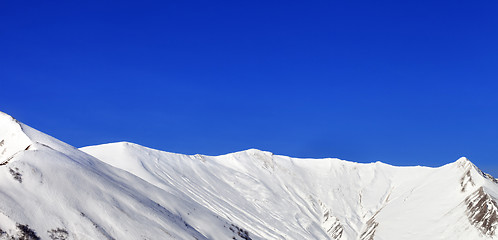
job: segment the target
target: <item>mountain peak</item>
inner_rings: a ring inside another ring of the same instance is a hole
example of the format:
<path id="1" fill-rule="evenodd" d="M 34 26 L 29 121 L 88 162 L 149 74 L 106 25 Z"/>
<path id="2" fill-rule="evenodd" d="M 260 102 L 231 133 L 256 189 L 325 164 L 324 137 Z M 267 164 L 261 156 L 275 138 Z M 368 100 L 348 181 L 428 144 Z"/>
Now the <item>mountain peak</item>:
<path id="1" fill-rule="evenodd" d="M 9 115 L 2 112 L 0 112 L 0 163 L 1 165 L 5 164 L 18 153 L 22 151 L 27 149 L 32 143 L 31 139 L 27 136 L 23 130 L 23 125 L 15 119 Z"/>
<path id="2" fill-rule="evenodd" d="M 250 148 L 250 149 L 243 150 L 243 151 L 236 152 L 234 153 L 239 153 L 256 154 L 273 155 L 273 153 L 268 151 L 261 150 L 254 148 Z"/>
<path id="3" fill-rule="evenodd" d="M 460 157 L 455 163 L 459 164 L 460 165 L 465 165 L 470 163 L 471 165 L 472 163 L 468 158 L 464 157 Z"/>
<path id="4" fill-rule="evenodd" d="M 482 172 L 476 165 L 471 162 L 468 158 L 464 157 L 460 157 L 458 160 L 453 163 L 451 163 L 461 168 L 466 170 L 464 171 L 469 171 L 470 169 L 474 169 L 478 171 L 478 172 Z"/>
<path id="5" fill-rule="evenodd" d="M 20 122 L 16 119 L 6 113 L 0 112 L 0 165 L 4 165 L 18 154 L 24 151 L 37 149 L 41 147 L 45 147 L 65 153 L 70 151 L 78 150 L 72 146 L 50 136 L 28 126 Z"/>
<path id="6" fill-rule="evenodd" d="M 0 111 L 0 119 L 3 118 L 7 118 L 13 120 L 15 120 L 13 117 L 5 113 Z"/>
<path id="7" fill-rule="evenodd" d="M 16 128 L 20 129 L 21 127 L 21 123 L 17 120 L 11 116 L 5 113 L 0 111 L 0 131 L 5 131 L 12 128 Z"/>

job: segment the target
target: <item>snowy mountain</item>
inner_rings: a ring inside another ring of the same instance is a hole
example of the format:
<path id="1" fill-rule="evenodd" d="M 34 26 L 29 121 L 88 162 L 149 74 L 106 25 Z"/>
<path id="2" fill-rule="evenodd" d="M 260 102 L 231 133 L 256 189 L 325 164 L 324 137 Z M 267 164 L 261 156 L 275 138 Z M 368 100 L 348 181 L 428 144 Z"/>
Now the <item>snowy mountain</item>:
<path id="1" fill-rule="evenodd" d="M 339 239 L 343 240 L 400 239 L 498 239 L 496 229 L 498 225 L 498 185 L 494 178 L 482 172 L 465 157 L 439 168 L 417 167 L 396 167 L 381 163 L 362 164 L 335 159 L 296 159 L 253 149 L 220 156 L 186 155 L 164 152 L 129 143 L 113 143 L 77 149 L 18 122 L 10 116 L 0 113 L 0 239 L 255 239 Z"/>

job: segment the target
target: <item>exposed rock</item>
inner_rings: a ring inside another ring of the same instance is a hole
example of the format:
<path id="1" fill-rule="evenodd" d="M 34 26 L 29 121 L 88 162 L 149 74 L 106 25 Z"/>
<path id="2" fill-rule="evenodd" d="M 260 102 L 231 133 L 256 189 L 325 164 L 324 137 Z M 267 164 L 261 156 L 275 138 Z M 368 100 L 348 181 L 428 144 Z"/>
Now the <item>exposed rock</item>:
<path id="1" fill-rule="evenodd" d="M 474 166 L 471 162 L 466 159 L 464 160 L 460 160 L 458 161 L 459 167 L 463 168 L 464 169 L 464 173 L 460 179 L 461 191 L 464 192 L 466 191 L 468 186 L 471 185 L 471 186 L 475 186 L 475 182 L 473 180 L 471 171 Z"/>
<path id="2" fill-rule="evenodd" d="M 343 232 L 343 227 L 340 222 L 336 217 L 332 216 L 330 209 L 326 206 L 320 201 L 318 201 L 322 210 L 323 215 L 322 222 L 322 227 L 326 232 L 333 240 L 337 240 L 341 239 Z"/>
<path id="3" fill-rule="evenodd" d="M 378 228 L 378 223 L 376 222 L 374 217 L 371 218 L 371 219 L 367 221 L 366 227 L 365 229 L 360 236 L 360 240 L 374 240 L 374 237 L 377 226 Z"/>
<path id="4" fill-rule="evenodd" d="M 467 206 L 467 215 L 471 223 L 483 234 L 487 236 L 495 236 L 495 232 L 498 225 L 498 206 L 495 200 L 488 194 L 484 190 L 482 186 L 479 189 L 466 198 L 465 202 Z"/>

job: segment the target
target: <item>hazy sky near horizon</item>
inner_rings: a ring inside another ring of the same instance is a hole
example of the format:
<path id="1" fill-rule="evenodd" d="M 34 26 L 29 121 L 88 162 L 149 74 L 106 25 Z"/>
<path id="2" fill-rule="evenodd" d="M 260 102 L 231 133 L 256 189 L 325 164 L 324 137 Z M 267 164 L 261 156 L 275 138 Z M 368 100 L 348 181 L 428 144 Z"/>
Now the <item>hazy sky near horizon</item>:
<path id="1" fill-rule="evenodd" d="M 49 3 L 42 1 L 5 1 L 0 4 L 0 79 L 1 93 L 0 110 L 31 126 L 77 147 L 119 141 L 128 141 L 171 152 L 216 155 L 252 148 L 256 148 L 294 157 L 335 157 L 360 162 L 382 161 L 390 164 L 439 166 L 466 156 L 484 170 L 498 176 L 498 2 L 494 1 L 62 1 Z"/>

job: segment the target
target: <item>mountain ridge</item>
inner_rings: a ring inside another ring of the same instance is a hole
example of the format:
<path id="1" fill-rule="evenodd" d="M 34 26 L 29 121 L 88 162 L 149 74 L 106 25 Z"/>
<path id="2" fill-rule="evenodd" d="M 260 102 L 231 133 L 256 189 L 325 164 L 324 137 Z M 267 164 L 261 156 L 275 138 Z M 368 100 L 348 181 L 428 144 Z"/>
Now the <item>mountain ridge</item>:
<path id="1" fill-rule="evenodd" d="M 318 159 L 289 157 L 255 149 L 251 149 L 218 156 L 186 155 L 161 151 L 126 142 L 91 146 L 78 149 L 23 124 L 5 114 L 0 114 L 0 181 L 0 239 L 21 239 L 28 234 L 44 239 L 164 239 L 224 239 L 318 239 L 351 240 L 392 239 L 497 239 L 496 232 L 498 225 L 498 186 L 495 179 L 484 173 L 469 160 L 463 157 L 454 162 L 435 168 L 418 166 L 398 167 L 380 162 L 358 163 L 332 158 Z"/>
<path id="2" fill-rule="evenodd" d="M 463 167 L 467 169 L 471 167 L 481 174 L 482 177 L 489 178 L 490 175 L 484 172 L 466 157 L 460 157 L 455 161 L 436 167 L 423 166 L 419 165 L 405 166 L 401 166 L 393 165 L 379 161 L 367 163 L 363 163 L 345 160 L 337 158 L 308 158 L 290 157 L 283 155 L 276 155 L 269 151 L 261 150 L 253 148 L 225 154 L 219 155 L 189 154 L 175 153 L 151 148 L 143 146 L 142 145 L 130 142 L 115 142 L 111 143 L 108 143 L 88 146 L 79 148 L 81 150 L 85 152 L 91 152 L 91 149 L 112 146 L 121 147 L 128 150 L 127 147 L 132 148 L 155 152 L 161 154 L 165 154 L 185 157 L 188 158 L 219 158 L 224 157 L 237 158 L 243 155 L 248 155 L 256 157 L 271 157 L 275 156 L 281 158 L 287 158 L 299 161 L 317 161 L 326 162 L 331 161 L 346 164 L 363 166 L 382 165 L 393 168 L 415 168 L 436 169 L 454 165 Z"/>
<path id="3" fill-rule="evenodd" d="M 268 152 L 251 149 L 249 150 L 217 156 L 193 155 L 185 155 L 177 154 L 176 156 L 193 161 L 202 160 L 201 162 L 216 162 L 216 159 L 223 158 L 225 162 L 239 159 L 248 159 L 243 156 L 249 156 L 252 160 L 247 161 L 254 163 L 260 160 L 260 167 L 271 173 L 278 167 L 278 162 L 271 159 L 276 158 L 281 161 L 287 159 L 299 163 L 303 163 L 307 161 L 311 164 L 312 162 L 322 164 L 332 163 L 340 165 L 346 165 L 353 168 L 381 168 L 396 169 L 404 171 L 418 171 L 422 170 L 428 172 L 449 169 L 453 169 L 457 171 L 455 180 L 458 181 L 459 191 L 465 194 L 478 190 L 477 186 L 481 187 L 487 178 L 471 161 L 463 157 L 454 162 L 436 168 L 416 166 L 406 167 L 398 167 L 379 162 L 371 163 L 356 163 L 333 158 L 319 159 L 305 159 L 293 158 L 272 154 Z M 324 225 L 328 225 L 327 230 L 335 229 L 333 231 L 329 231 L 329 235 L 336 237 L 344 232 L 344 228 L 340 228 L 336 217 L 330 215 L 330 211 L 321 200 L 317 200 L 319 205 L 324 208 L 326 218 L 323 222 Z M 360 224 L 364 227 L 357 227 L 351 231 L 361 233 L 360 238 L 365 239 L 370 238 L 379 224 L 375 221 L 373 217 Z M 89 146 L 81 149 L 101 159 L 107 158 L 99 155 L 91 149 L 98 149 L 100 146 Z M 371 207 L 372 211 L 370 215 L 374 216 L 384 207 L 382 204 L 376 207 Z M 119 162 L 110 162 L 109 159 L 103 160 L 126 170 L 126 166 L 119 166 Z M 163 154 L 167 155 L 171 153 L 156 150 L 152 150 L 157 154 Z M 386 202 L 391 192 L 386 189 L 387 194 L 382 201 Z M 140 145 L 134 144 L 134 150 L 142 148 Z M 111 152 L 116 153 L 116 150 L 108 149 L 103 152 Z M 155 177 L 147 176 L 140 176 L 147 180 Z M 125 156 L 120 156 L 113 158 L 124 160 Z M 244 168 L 235 168 L 240 172 L 244 172 Z M 107 147 L 111 147 L 115 144 L 106 144 Z M 155 155 L 150 153 L 145 153 L 146 156 Z M 465 196 L 460 196 L 462 203 Z M 171 170 L 164 170 L 164 172 L 174 172 Z M 133 168 L 128 170 L 133 172 Z M 134 172 L 139 176 L 141 174 Z M 235 169 L 232 165 L 230 168 Z M 153 158 L 161 158 L 157 156 Z M 358 201 L 363 201 L 359 198 Z M 156 179 L 155 181 L 161 182 Z"/>
<path id="4" fill-rule="evenodd" d="M 462 162 L 467 162 L 471 163 L 474 167 L 484 174 L 489 175 L 489 174 L 483 171 L 469 159 L 464 156 L 460 157 L 456 160 L 439 166 L 431 167 L 433 166 L 413 165 L 395 165 L 387 163 L 381 161 L 367 162 L 358 162 L 347 160 L 342 159 L 334 157 L 317 158 L 307 157 L 291 157 L 284 155 L 276 154 L 272 152 L 267 150 L 263 150 L 255 148 L 250 148 L 243 150 L 227 153 L 219 155 L 209 155 L 197 153 L 193 154 L 186 154 L 156 149 L 142 145 L 137 143 L 126 141 L 119 141 L 117 142 L 112 142 L 94 145 L 91 145 L 78 148 L 78 149 L 83 150 L 98 147 L 113 145 L 131 146 L 155 151 L 168 154 L 176 155 L 180 155 L 193 157 L 197 156 L 204 157 L 216 157 L 236 155 L 247 154 L 262 154 L 274 156 L 287 157 L 295 159 L 306 160 L 316 160 L 327 161 L 331 160 L 336 161 L 341 161 L 353 164 L 367 165 L 374 164 L 382 164 L 398 168 L 411 168 L 415 167 L 428 168 L 437 168 L 442 167 L 449 164 L 458 164 Z"/>

